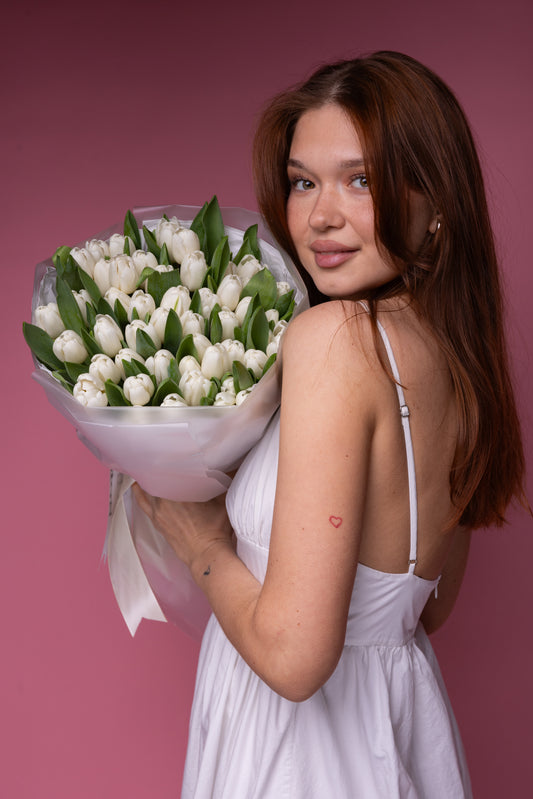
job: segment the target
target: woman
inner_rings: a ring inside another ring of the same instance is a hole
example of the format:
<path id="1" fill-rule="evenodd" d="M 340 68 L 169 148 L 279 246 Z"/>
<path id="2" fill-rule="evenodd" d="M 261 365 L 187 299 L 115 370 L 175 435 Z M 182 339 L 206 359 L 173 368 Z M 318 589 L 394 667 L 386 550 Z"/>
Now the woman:
<path id="1" fill-rule="evenodd" d="M 150 498 L 137 488 L 137 499 L 189 568 L 215 611 L 203 639 L 182 797 L 229 799 L 392 799 L 469 797 L 471 792 L 458 732 L 427 636 L 444 622 L 453 607 L 465 569 L 471 529 L 501 523 L 513 495 L 523 501 L 523 453 L 504 346 L 498 273 L 480 169 L 468 125 L 453 95 L 435 75 L 408 56 L 384 52 L 319 69 L 305 84 L 274 99 L 260 119 L 255 144 L 255 172 L 260 209 L 275 236 L 305 274 L 315 306 L 291 322 L 283 342 L 281 410 L 235 476 L 226 500 L 181 504 Z"/>

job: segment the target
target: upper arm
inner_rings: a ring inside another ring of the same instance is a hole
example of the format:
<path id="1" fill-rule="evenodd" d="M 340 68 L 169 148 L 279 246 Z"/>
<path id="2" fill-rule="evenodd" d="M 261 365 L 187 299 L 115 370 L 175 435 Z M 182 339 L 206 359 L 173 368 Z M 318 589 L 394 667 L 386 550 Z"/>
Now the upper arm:
<path id="1" fill-rule="evenodd" d="M 320 686 L 333 670 L 342 650 L 350 600 L 357 563 L 368 473 L 368 466 L 373 427 L 372 383 L 367 362 L 362 352 L 352 326 L 348 327 L 338 303 L 309 311 L 289 326 L 283 346 L 283 384 L 278 475 L 268 570 L 256 613 L 259 620 L 264 607 L 263 621 L 278 638 L 281 651 L 288 652 L 288 669 L 296 660 L 301 678 L 306 674 Z"/>
<path id="2" fill-rule="evenodd" d="M 431 595 L 421 615 L 421 620 L 426 632 L 430 634 L 442 626 L 452 611 L 460 589 L 466 568 L 471 538 L 471 531 L 459 526 L 454 533 L 450 548 L 438 587 L 437 596 Z"/>

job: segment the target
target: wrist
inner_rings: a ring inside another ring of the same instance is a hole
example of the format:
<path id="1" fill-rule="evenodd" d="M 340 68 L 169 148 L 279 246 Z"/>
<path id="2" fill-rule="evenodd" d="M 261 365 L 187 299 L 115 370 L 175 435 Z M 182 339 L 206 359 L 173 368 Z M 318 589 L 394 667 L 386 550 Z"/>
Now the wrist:
<path id="1" fill-rule="evenodd" d="M 206 589 L 206 581 L 215 574 L 221 563 L 228 556 L 235 555 L 235 550 L 232 542 L 227 539 L 218 539 L 209 543 L 201 552 L 196 554 L 189 565 L 190 572 L 197 585 L 204 590 Z"/>

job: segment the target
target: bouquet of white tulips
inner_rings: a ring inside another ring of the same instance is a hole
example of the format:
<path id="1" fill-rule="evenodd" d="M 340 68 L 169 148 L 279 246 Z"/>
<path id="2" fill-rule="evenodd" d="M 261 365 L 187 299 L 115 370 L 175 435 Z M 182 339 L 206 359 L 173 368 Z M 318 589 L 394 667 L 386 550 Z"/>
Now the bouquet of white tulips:
<path id="1" fill-rule="evenodd" d="M 205 620 L 205 607 L 176 558 L 133 501 L 130 488 L 136 480 L 151 494 L 176 500 L 207 500 L 227 489 L 231 481 L 228 475 L 260 437 L 279 403 L 278 349 L 288 321 L 306 305 L 305 287 L 291 261 L 275 247 L 257 214 L 237 208 L 220 209 L 215 197 L 201 208 L 173 206 L 128 210 L 123 227 L 116 225 L 78 247 L 60 247 L 52 258 L 37 266 L 32 309 L 32 324 L 24 323 L 24 334 L 36 361 L 35 379 L 43 386 L 51 403 L 76 427 L 79 437 L 112 472 L 110 517 L 106 547 L 111 577 L 119 605 L 132 634 L 142 618 L 171 619 L 189 631 L 198 631 Z"/>

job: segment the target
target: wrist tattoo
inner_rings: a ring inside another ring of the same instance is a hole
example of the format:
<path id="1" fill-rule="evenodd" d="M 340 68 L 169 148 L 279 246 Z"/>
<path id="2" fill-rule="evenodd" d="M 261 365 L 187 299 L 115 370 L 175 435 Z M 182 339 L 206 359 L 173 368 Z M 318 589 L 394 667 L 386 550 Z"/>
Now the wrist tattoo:
<path id="1" fill-rule="evenodd" d="M 208 565 L 206 570 L 203 573 L 204 576 L 208 576 L 210 573 L 210 565 Z"/>
<path id="2" fill-rule="evenodd" d="M 343 521 L 341 517 L 335 516 L 333 515 L 329 517 L 329 521 L 334 528 L 339 528 Z"/>

